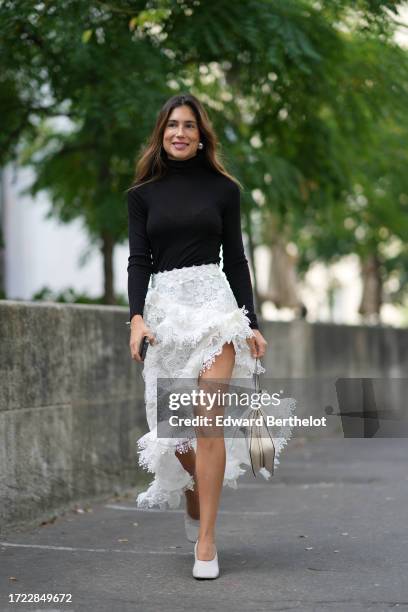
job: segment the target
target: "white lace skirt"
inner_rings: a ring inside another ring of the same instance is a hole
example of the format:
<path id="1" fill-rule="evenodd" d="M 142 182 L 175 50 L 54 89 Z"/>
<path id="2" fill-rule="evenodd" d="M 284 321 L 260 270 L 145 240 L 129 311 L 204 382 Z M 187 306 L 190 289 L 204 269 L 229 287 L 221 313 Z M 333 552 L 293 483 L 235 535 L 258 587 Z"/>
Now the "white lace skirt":
<path id="1" fill-rule="evenodd" d="M 174 269 L 153 274 L 146 296 L 144 311 L 144 320 L 156 338 L 156 344 L 148 346 L 143 368 L 146 411 L 149 432 L 137 440 L 139 459 L 139 465 L 155 476 L 148 488 L 137 496 L 137 507 L 144 508 L 157 506 L 161 509 L 178 507 L 185 490 L 194 488 L 194 478 L 186 471 L 174 451 L 185 452 L 192 448 L 196 451 L 197 442 L 195 438 L 163 438 L 157 436 L 157 379 L 197 379 L 199 375 L 210 367 L 222 350 L 224 344 L 232 341 L 235 349 L 235 362 L 231 379 L 248 379 L 248 387 L 252 388 L 256 362 L 252 356 L 246 339 L 254 334 L 244 307 L 239 308 L 225 274 L 218 264 L 212 263 Z M 237 437 L 225 438 L 226 456 L 226 466 L 223 484 L 237 489 L 237 479 L 251 466 L 245 439 Z M 279 464 L 278 455 L 291 436 L 291 427 L 282 427 L 274 442 L 276 451 L 275 464 Z M 292 403 L 282 409 L 288 415 L 292 410 Z M 265 369 L 258 360 L 258 374 L 264 373 Z M 271 475 L 265 469 L 262 473 L 267 480 Z"/>

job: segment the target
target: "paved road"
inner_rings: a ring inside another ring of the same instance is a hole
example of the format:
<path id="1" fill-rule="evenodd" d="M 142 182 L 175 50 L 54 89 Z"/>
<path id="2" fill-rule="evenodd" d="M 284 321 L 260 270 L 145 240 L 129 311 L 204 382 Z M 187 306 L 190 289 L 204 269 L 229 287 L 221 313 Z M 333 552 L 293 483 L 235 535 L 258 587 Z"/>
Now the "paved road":
<path id="1" fill-rule="evenodd" d="M 13 533 L 3 537 L 0 546 L 0 610 L 59 610 L 80 612 L 177 611 L 268 611 L 283 610 L 351 612 L 358 611 L 408 610 L 408 440 L 384 439 L 331 439 L 302 443 L 302 439 L 293 439 L 281 455 L 281 464 L 270 482 L 247 475 L 238 490 L 224 488 L 218 523 L 217 543 L 221 575 L 216 581 L 197 581 L 192 577 L 193 545 L 185 540 L 182 511 L 137 511 L 133 496 L 93 505 L 90 512 L 70 512 L 52 523 L 27 532 Z M 72 593 L 72 604 L 8 604 L 9 593 Z"/>

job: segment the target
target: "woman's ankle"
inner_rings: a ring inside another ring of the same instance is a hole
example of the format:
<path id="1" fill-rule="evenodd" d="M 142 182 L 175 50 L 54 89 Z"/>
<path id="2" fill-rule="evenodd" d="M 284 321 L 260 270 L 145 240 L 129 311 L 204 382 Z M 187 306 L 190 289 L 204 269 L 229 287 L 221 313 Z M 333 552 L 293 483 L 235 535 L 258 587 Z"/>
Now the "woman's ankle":
<path id="1" fill-rule="evenodd" d="M 198 536 L 199 543 L 200 547 L 201 545 L 205 547 L 208 546 L 215 545 L 215 536 L 214 534 L 210 534 L 208 535 Z"/>

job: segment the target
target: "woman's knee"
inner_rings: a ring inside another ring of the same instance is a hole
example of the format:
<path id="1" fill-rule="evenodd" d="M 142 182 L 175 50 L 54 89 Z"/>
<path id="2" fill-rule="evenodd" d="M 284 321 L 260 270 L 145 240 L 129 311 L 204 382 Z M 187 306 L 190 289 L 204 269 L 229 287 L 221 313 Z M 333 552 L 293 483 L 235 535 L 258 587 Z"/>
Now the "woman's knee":
<path id="1" fill-rule="evenodd" d="M 219 449 L 225 448 L 225 440 L 223 436 L 219 435 L 215 432 L 213 435 L 209 435 L 197 436 L 197 445 L 199 449 L 205 452 L 211 452 L 209 453 L 215 452 Z"/>
<path id="2" fill-rule="evenodd" d="M 236 351 L 232 341 L 223 345 L 221 353 L 215 357 L 214 361 L 209 368 L 200 374 L 199 379 L 204 380 L 207 378 L 230 378 L 235 362 Z"/>

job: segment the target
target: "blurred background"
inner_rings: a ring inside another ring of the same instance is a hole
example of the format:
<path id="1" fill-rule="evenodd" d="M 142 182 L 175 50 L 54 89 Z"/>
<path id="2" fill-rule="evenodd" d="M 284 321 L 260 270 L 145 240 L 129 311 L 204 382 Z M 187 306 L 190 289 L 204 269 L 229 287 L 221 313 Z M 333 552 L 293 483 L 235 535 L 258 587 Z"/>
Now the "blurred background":
<path id="1" fill-rule="evenodd" d="M 407 278 L 408 274 L 408 10 L 406 2 L 367 0 L 283 1 L 158 1 L 154 2 L 66 0 L 59 3 L 5 0 L 0 9 L 0 298 L 127 305 L 127 213 L 125 191 L 133 180 L 134 160 L 152 130 L 158 110 L 169 96 L 189 90 L 204 103 L 220 139 L 222 159 L 246 188 L 242 196 L 242 225 L 258 311 L 265 320 L 305 320 L 404 327 L 408 324 Z"/>

